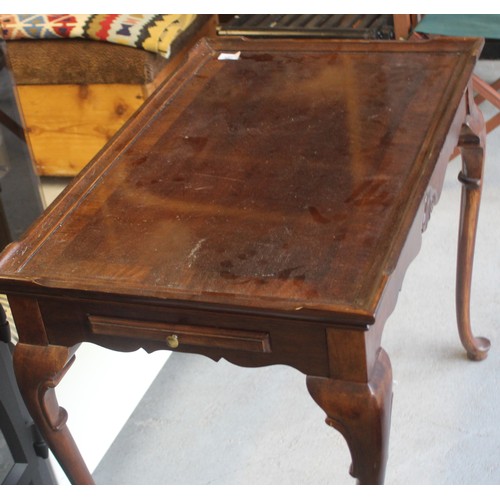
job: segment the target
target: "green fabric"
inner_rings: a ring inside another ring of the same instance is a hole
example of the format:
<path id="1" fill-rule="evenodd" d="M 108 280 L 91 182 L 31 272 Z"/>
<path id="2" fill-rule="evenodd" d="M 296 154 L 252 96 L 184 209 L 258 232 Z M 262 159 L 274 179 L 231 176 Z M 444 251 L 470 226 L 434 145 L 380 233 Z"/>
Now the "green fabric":
<path id="1" fill-rule="evenodd" d="M 482 15 L 476 14 L 427 14 L 417 26 L 415 29 L 416 32 L 439 35 L 466 37 L 475 37 L 495 39 L 500 39 L 500 14 L 486 14 Z"/>

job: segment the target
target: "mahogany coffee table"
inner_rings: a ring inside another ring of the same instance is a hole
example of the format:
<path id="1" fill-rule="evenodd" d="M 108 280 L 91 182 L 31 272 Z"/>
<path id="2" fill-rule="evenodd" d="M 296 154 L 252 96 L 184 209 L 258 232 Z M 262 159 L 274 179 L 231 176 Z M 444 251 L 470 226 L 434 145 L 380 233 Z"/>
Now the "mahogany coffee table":
<path id="1" fill-rule="evenodd" d="M 476 225 L 480 198 L 485 133 L 482 117 L 474 104 L 470 79 L 483 42 L 469 39 L 405 42 L 271 41 L 224 39 L 201 41 L 178 72 L 164 84 L 65 191 L 21 241 L 10 245 L 0 257 L 0 290 L 8 295 L 20 337 L 14 356 L 16 376 L 30 412 L 72 483 L 93 482 L 66 425 L 67 414 L 58 404 L 54 390 L 70 366 L 79 343 L 90 342 L 119 351 L 168 349 L 201 354 L 248 367 L 285 364 L 304 372 L 310 394 L 327 415 L 327 423 L 345 435 L 352 457 L 351 474 L 362 484 L 383 482 L 390 424 L 392 374 L 388 356 L 381 347 L 382 328 L 394 307 L 406 268 L 419 251 L 421 236 L 440 193 L 448 160 L 458 143 L 463 154 L 463 194 L 458 251 L 457 314 L 461 339 L 470 358 L 484 359 L 490 343 L 471 334 L 469 315 L 470 287 Z"/>

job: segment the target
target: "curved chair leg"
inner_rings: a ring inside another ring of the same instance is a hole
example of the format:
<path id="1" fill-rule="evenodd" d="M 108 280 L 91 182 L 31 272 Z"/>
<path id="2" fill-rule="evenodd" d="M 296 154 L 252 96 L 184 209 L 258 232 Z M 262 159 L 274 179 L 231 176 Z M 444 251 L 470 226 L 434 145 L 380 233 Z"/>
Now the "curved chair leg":
<path id="1" fill-rule="evenodd" d="M 390 361 L 384 350 L 380 349 L 378 357 L 371 380 L 367 383 L 349 382 L 325 378 L 307 376 L 307 387 L 312 397 L 316 402 L 327 414 L 326 423 L 335 428 L 343 435 L 347 442 L 351 454 L 352 462 L 350 474 L 358 480 L 358 484 L 383 484 L 388 454 L 388 447 L 392 401 L 392 371 Z"/>
<path id="2" fill-rule="evenodd" d="M 484 160 L 485 129 L 482 115 L 472 101 L 468 122 L 462 128 L 459 144 L 462 157 L 462 169 L 459 175 L 459 179 L 462 184 L 462 190 L 457 263 L 456 300 L 457 321 L 460 338 L 469 358 L 473 360 L 481 360 L 485 358 L 490 347 L 490 343 L 488 339 L 480 337 L 474 337 L 471 326 L 470 313 L 470 302 L 472 275 L 475 241 L 481 195 Z"/>
<path id="3" fill-rule="evenodd" d="M 71 365 L 74 359 L 69 349 L 61 346 L 41 346 L 18 343 L 14 352 L 14 369 L 21 394 L 31 415 L 66 474 L 73 484 L 93 484 L 93 480 L 66 425 L 67 415 L 66 411 L 59 406 L 54 390 Z"/>

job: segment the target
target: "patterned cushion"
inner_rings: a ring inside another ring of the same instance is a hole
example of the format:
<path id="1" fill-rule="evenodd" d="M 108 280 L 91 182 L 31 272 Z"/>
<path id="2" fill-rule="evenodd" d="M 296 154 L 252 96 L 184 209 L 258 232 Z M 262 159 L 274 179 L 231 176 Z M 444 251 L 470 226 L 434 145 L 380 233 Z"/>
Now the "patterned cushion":
<path id="1" fill-rule="evenodd" d="M 187 29 L 196 18 L 196 14 L 46 14 L 0 14 L 0 24 L 5 40 L 78 38 L 103 41 L 134 47 L 159 54 L 166 58 L 170 57 L 171 45 L 178 35 Z"/>

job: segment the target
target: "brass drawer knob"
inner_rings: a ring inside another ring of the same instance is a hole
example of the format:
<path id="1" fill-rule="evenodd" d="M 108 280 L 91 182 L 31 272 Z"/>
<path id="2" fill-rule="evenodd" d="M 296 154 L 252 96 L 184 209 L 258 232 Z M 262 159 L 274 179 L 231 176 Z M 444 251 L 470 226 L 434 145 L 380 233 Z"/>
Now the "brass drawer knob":
<path id="1" fill-rule="evenodd" d="M 170 348 L 177 348 L 179 344 L 179 340 L 177 335 L 173 334 L 174 335 L 169 335 L 166 340 L 167 340 L 167 343 Z"/>

